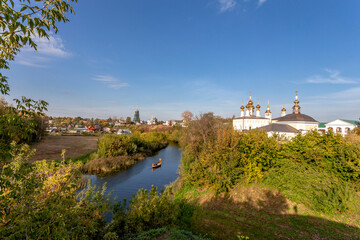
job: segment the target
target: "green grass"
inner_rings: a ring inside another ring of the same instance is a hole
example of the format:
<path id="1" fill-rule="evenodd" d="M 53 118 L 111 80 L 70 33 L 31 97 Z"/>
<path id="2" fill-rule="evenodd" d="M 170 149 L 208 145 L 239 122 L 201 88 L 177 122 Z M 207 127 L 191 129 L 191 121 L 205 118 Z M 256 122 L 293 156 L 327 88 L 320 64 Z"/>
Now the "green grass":
<path id="1" fill-rule="evenodd" d="M 352 199 L 349 211 L 344 213 L 338 213 L 330 215 L 309 209 L 303 205 L 292 202 L 287 199 L 279 192 L 257 184 L 246 186 L 242 186 L 225 195 L 216 195 L 214 191 L 196 191 L 196 189 L 189 187 L 180 190 L 178 197 L 184 197 L 191 200 L 195 206 L 194 223 L 193 229 L 195 234 L 201 234 L 212 239 L 312 239 L 360 239 L 360 215 L 357 209 L 360 209 L 360 195 Z M 199 200 L 194 204 L 194 199 Z"/>
<path id="2" fill-rule="evenodd" d="M 129 239 L 134 240 L 150 240 L 154 239 L 173 240 L 184 240 L 188 239 L 197 240 L 207 240 L 207 238 L 202 238 L 204 237 L 197 236 L 192 233 L 188 231 L 171 228 L 164 227 L 162 228 L 154 229 L 140 233 L 135 236 L 129 238 Z"/>
<path id="3" fill-rule="evenodd" d="M 74 158 L 67 158 L 65 159 L 65 163 L 67 163 L 71 160 L 73 162 L 83 162 L 81 163 L 85 164 L 90 161 L 92 160 L 92 156 L 95 152 L 96 154 L 96 150 L 94 150 L 90 152 L 79 156 Z M 57 159 L 56 161 L 55 159 L 55 162 L 59 162 L 63 161 L 61 159 Z"/>

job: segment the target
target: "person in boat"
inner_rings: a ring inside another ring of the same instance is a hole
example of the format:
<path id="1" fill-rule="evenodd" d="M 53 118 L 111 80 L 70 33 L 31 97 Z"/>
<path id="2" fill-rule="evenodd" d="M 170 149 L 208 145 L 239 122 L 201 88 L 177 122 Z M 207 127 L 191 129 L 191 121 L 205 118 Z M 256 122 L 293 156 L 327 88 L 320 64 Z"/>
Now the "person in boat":
<path id="1" fill-rule="evenodd" d="M 163 162 L 162 161 L 161 157 L 160 159 L 159 157 L 159 163 Z"/>

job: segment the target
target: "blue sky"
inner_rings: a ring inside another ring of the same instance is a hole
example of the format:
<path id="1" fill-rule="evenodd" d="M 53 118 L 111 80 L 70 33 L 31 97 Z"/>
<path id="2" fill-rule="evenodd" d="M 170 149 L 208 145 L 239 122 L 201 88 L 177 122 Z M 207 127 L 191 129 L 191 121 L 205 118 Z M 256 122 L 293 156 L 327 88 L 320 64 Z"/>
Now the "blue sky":
<path id="1" fill-rule="evenodd" d="M 25 48 L 10 65 L 10 71 L 3 72 L 9 77 L 11 94 L 7 99 L 17 98 L 24 95 L 35 99 L 44 99 L 50 103 L 48 115 L 56 116 L 109 117 L 132 117 L 138 105 L 142 120 L 147 120 L 153 115 L 162 120 L 179 119 L 183 111 L 189 110 L 196 114 L 211 111 L 223 117 L 239 116 L 242 101 L 247 102 L 250 90 L 255 101 L 259 99 L 263 116 L 268 99 L 274 117 L 279 116 L 283 103 L 290 112 L 294 102 L 295 90 L 299 90 L 299 98 L 303 113 L 310 115 L 319 121 L 329 121 L 337 118 L 357 120 L 360 116 L 360 2 L 356 0 L 191 0 L 101 0 L 81 0 L 75 6 L 76 16 L 70 16 L 70 22 L 59 26 L 59 33 L 52 36 L 50 41 L 38 40 L 39 50 L 35 52 Z"/>

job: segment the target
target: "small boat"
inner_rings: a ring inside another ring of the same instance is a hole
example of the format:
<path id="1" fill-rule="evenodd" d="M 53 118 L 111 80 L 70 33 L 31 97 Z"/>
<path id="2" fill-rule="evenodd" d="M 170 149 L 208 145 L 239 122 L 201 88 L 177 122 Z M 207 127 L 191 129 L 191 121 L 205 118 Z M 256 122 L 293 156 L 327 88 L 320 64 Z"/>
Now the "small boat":
<path id="1" fill-rule="evenodd" d="M 162 161 L 160 157 L 159 160 L 157 163 L 152 163 L 152 168 L 156 168 L 161 166 Z"/>

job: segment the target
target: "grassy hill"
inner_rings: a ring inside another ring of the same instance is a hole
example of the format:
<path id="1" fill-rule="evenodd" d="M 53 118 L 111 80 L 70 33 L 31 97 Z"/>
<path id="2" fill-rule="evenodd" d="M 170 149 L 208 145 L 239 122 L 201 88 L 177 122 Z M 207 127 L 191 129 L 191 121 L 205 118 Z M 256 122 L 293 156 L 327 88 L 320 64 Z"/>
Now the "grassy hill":
<path id="1" fill-rule="evenodd" d="M 358 210 L 360 207 L 360 197 L 358 193 L 351 201 L 349 212 L 341 213 L 325 214 L 321 212 L 311 210 L 303 205 L 291 201 L 286 198 L 278 191 L 261 184 L 251 184 L 246 186 L 240 185 L 235 186 L 229 193 L 218 195 L 212 190 L 206 189 L 190 188 L 188 187 L 178 190 L 175 197 L 185 199 L 193 205 L 196 206 L 193 221 L 194 224 L 193 229 L 196 234 L 201 234 L 212 239 L 324 239 L 360 239 L 360 214 Z"/>

